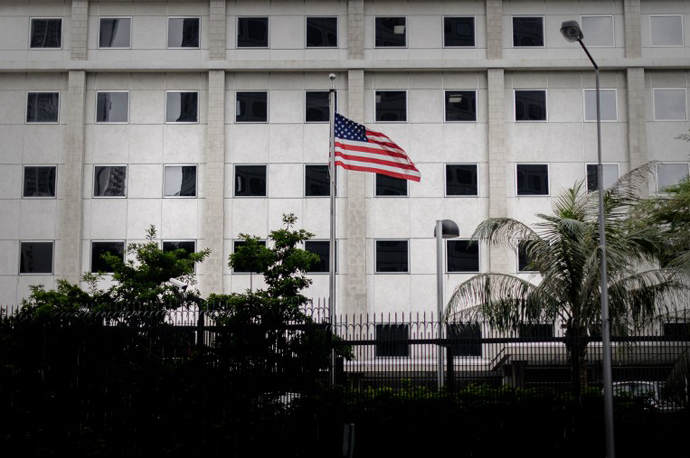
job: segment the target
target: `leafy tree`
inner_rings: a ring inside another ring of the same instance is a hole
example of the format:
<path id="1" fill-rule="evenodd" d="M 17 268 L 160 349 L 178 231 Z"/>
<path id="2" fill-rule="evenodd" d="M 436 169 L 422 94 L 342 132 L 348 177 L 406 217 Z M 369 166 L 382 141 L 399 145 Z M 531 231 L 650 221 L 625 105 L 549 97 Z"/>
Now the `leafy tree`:
<path id="1" fill-rule="evenodd" d="M 519 329 L 520 324 L 543 321 L 559 321 L 565 329 L 566 346 L 571 362 L 574 390 L 577 395 L 586 381 L 587 345 L 592 336 L 600 335 L 601 323 L 600 296 L 600 244 L 598 228 L 598 193 L 586 193 L 581 182 L 554 199 L 552 215 L 538 214 L 539 222 L 532 227 L 511 218 L 492 218 L 480 223 L 471 239 L 494 245 L 503 245 L 516 249 L 521 243 L 531 264 L 529 270 L 538 271 L 541 278 L 537 284 L 516 276 L 500 273 L 486 273 L 477 275 L 457 286 L 448 304 L 447 319 L 458 319 L 480 315 L 502 329 Z M 605 191 L 604 205 L 606 229 L 609 307 L 612 332 L 621 334 L 654 318 L 660 311 L 684 305 L 687 298 L 687 288 L 677 269 L 652 267 L 658 253 L 656 247 L 660 236 L 657 226 L 632 224 L 628 217 L 630 209 L 639 202 L 638 191 L 649 173 L 649 167 L 641 167 L 624 176 L 613 186 Z"/>

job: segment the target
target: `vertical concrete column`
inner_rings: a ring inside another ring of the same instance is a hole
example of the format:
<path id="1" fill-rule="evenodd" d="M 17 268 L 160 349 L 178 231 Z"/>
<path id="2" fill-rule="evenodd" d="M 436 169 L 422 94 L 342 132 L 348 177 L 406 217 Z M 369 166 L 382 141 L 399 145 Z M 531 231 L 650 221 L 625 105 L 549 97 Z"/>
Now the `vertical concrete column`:
<path id="1" fill-rule="evenodd" d="M 489 177 L 489 217 L 508 217 L 507 206 L 508 189 L 507 188 L 509 168 L 508 163 L 509 159 L 506 146 L 505 105 L 505 77 L 503 69 L 489 69 L 487 73 L 488 87 L 488 133 Z M 511 258 L 508 254 L 506 249 L 498 247 L 491 247 L 490 254 L 490 270 L 494 272 L 511 272 Z"/>
<path id="2" fill-rule="evenodd" d="M 364 56 L 364 35 L 365 31 L 364 22 L 364 0 L 348 0 L 348 57 L 350 59 L 362 60 Z"/>
<path id="3" fill-rule="evenodd" d="M 82 218 L 82 203 L 83 175 L 85 144 L 85 131 L 84 127 L 85 107 L 86 73 L 82 71 L 70 71 L 68 75 L 68 92 L 64 101 L 65 124 L 62 149 L 63 153 L 58 172 L 57 232 L 55 271 L 57 278 L 63 278 L 73 283 L 77 283 L 81 276 Z"/>
<path id="4" fill-rule="evenodd" d="M 226 0 L 210 0 L 210 25 L 209 42 L 210 48 L 209 55 L 211 60 L 226 60 Z"/>
<path id="5" fill-rule="evenodd" d="M 366 264 L 366 246 L 365 242 L 366 228 L 365 174 L 366 173 L 348 172 L 347 177 L 348 186 L 347 207 L 346 250 L 347 278 L 341 283 L 340 288 L 345 287 L 345 300 L 339 304 L 339 313 L 358 314 L 367 313 Z M 348 75 L 348 117 L 357 122 L 363 122 L 364 116 L 364 70 L 349 70 Z"/>
<path id="6" fill-rule="evenodd" d="M 211 248 L 211 254 L 202 265 L 201 290 L 204 295 L 214 292 L 223 293 L 223 273 L 225 260 L 223 254 L 224 216 L 224 175 L 225 141 L 225 72 L 220 70 L 213 70 L 209 72 L 208 97 L 208 123 L 207 142 L 205 150 L 204 184 L 205 196 L 203 209 L 201 235 L 203 242 L 203 248 Z"/>
<path id="7" fill-rule="evenodd" d="M 629 159 L 631 169 L 648 162 L 647 140 L 646 131 L 647 127 L 646 118 L 646 97 L 645 76 L 643 68 L 628 68 L 627 71 L 628 129 Z"/>
<path id="8" fill-rule="evenodd" d="M 71 19 L 71 60 L 87 60 L 88 19 L 88 8 L 89 4 L 88 0 L 72 0 Z"/>
<path id="9" fill-rule="evenodd" d="M 502 0 L 486 0 L 486 9 L 487 51 L 487 59 L 502 59 L 503 39 L 503 23 Z"/>
<path id="10" fill-rule="evenodd" d="M 625 37 L 625 42 L 626 58 L 637 58 L 641 57 L 641 31 L 640 0 L 625 0 L 624 3 Z"/>

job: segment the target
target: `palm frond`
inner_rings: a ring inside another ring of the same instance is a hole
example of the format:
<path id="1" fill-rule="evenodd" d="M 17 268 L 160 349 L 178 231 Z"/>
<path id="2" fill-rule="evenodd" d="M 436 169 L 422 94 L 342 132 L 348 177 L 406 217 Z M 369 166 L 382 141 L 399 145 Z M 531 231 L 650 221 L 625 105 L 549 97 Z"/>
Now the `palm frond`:
<path id="1" fill-rule="evenodd" d="M 485 241 L 491 245 L 506 245 L 516 249 L 520 241 L 537 238 L 539 237 L 529 226 L 524 223 L 511 218 L 491 218 L 480 223 L 474 232 L 471 237 L 471 241 Z"/>

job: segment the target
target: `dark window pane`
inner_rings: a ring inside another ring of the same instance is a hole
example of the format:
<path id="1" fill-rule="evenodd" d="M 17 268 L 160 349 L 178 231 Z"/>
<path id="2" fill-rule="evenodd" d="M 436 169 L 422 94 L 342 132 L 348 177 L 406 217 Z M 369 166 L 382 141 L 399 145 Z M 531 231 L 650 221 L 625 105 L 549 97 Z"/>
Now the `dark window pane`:
<path id="1" fill-rule="evenodd" d="M 513 46 L 519 47 L 540 46 L 544 46 L 543 33 L 543 18 L 539 17 L 513 17 Z"/>
<path id="2" fill-rule="evenodd" d="M 546 92 L 542 90 L 520 90 L 515 92 L 515 117 L 516 121 L 545 121 L 547 116 L 546 103 Z"/>
<path id="3" fill-rule="evenodd" d="M 305 250 L 312 253 L 316 254 L 320 257 L 320 261 L 312 265 L 309 270 L 310 273 L 327 273 L 331 270 L 329 269 L 330 255 L 330 241 L 305 241 Z"/>
<path id="4" fill-rule="evenodd" d="M 53 242 L 21 242 L 20 251 L 20 274 L 51 274 L 53 262 Z"/>
<path id="5" fill-rule="evenodd" d="M 237 48 L 248 47 L 268 47 L 268 18 L 264 17 L 256 17 L 248 18 L 238 18 Z"/>
<path id="6" fill-rule="evenodd" d="M 195 252 L 196 245 L 195 241 L 163 241 L 162 246 L 164 252 L 171 251 L 180 250 L 184 250 L 186 257 Z"/>
<path id="7" fill-rule="evenodd" d="M 479 247 L 477 243 L 470 244 L 470 242 L 466 240 L 447 240 L 447 272 L 479 272 Z"/>
<path id="8" fill-rule="evenodd" d="M 124 261 L 124 242 L 92 242 L 91 257 L 91 272 L 112 272 L 111 268 L 105 261 L 102 257 L 104 254 L 109 253 L 112 255 L 121 257 Z"/>
<path id="9" fill-rule="evenodd" d="M 449 340 L 449 348 L 452 352 L 452 356 L 482 356 L 481 337 L 481 329 L 479 323 L 448 323 L 446 327 L 447 337 Z"/>
<path id="10" fill-rule="evenodd" d="M 94 172 L 94 197 L 121 197 L 126 195 L 126 178 L 127 166 L 96 166 Z"/>
<path id="11" fill-rule="evenodd" d="M 24 170 L 23 197 L 55 197 L 56 193 L 56 166 L 38 166 L 36 167 L 25 167 Z"/>
<path id="12" fill-rule="evenodd" d="M 461 195 L 474 196 L 478 195 L 477 174 L 477 166 L 474 164 L 448 164 L 446 167 L 446 193 L 448 196 Z"/>
<path id="13" fill-rule="evenodd" d="M 377 17 L 375 20 L 375 47 L 402 47 L 406 46 L 406 17 Z"/>
<path id="14" fill-rule="evenodd" d="M 97 95 L 96 122 L 113 122 L 124 123 L 128 122 L 128 98 L 129 94 L 126 92 L 99 92 Z"/>
<path id="15" fill-rule="evenodd" d="M 307 17 L 307 47 L 327 47 L 334 48 L 338 46 L 337 37 L 337 17 Z"/>
<path id="16" fill-rule="evenodd" d="M 328 165 L 307 165 L 305 168 L 305 196 L 309 197 L 314 196 L 330 196 L 330 186 Z"/>
<path id="17" fill-rule="evenodd" d="M 31 48 L 61 48 L 61 33 L 62 19 L 57 18 L 55 19 L 31 19 Z"/>
<path id="18" fill-rule="evenodd" d="M 99 47 L 106 48 L 130 48 L 130 36 L 131 18 L 100 18 L 99 41 Z"/>
<path id="19" fill-rule="evenodd" d="M 247 264 L 239 264 L 233 266 L 233 273 L 256 273 L 250 264 L 251 260 L 248 260 Z M 233 252 L 237 252 L 238 249 L 247 243 L 243 240 L 237 240 L 233 242 Z M 265 246 L 267 242 L 263 241 L 259 241 L 259 244 Z"/>
<path id="20" fill-rule="evenodd" d="M 375 331 L 375 338 L 376 342 L 375 353 L 377 357 L 409 357 L 409 326 L 404 324 L 377 324 Z"/>
<path id="21" fill-rule="evenodd" d="M 192 197 L 196 196 L 196 166 L 165 166 L 164 196 L 169 197 Z"/>
<path id="22" fill-rule="evenodd" d="M 27 102 L 27 110 L 26 121 L 27 123 L 38 122 L 58 122 L 59 106 L 59 92 L 49 92 L 47 93 L 28 93 Z"/>
<path id="23" fill-rule="evenodd" d="M 266 196 L 266 165 L 242 166 L 235 166 L 235 196 L 240 197 L 248 197 L 253 196 L 262 197 Z"/>
<path id="24" fill-rule="evenodd" d="M 476 110 L 476 91 L 446 91 L 445 94 L 446 121 L 477 121 Z"/>
<path id="25" fill-rule="evenodd" d="M 406 121 L 406 91 L 376 91 L 376 122 Z"/>
<path id="26" fill-rule="evenodd" d="M 167 92 L 166 115 L 166 122 L 171 123 L 194 123 L 198 122 L 198 92 Z"/>
<path id="27" fill-rule="evenodd" d="M 376 241 L 376 272 L 384 273 L 387 272 L 408 272 L 408 241 Z"/>
<path id="28" fill-rule="evenodd" d="M 554 328 L 552 324 L 536 324 L 533 323 L 529 324 L 519 324 L 519 338 L 550 338 L 554 336 Z"/>
<path id="29" fill-rule="evenodd" d="M 446 17 L 444 20 L 444 46 L 449 47 L 471 47 L 475 46 L 474 17 Z"/>
<path id="30" fill-rule="evenodd" d="M 517 195 L 548 195 L 549 191 L 548 182 L 548 166 L 545 164 L 517 164 Z"/>
<path id="31" fill-rule="evenodd" d="M 386 175 L 376 174 L 376 196 L 407 196 L 407 180 L 388 176 Z"/>
<path id="32" fill-rule="evenodd" d="M 330 117 L 329 98 L 329 91 L 320 91 L 318 92 L 306 92 L 306 122 L 328 122 Z"/>
<path id="33" fill-rule="evenodd" d="M 199 36 L 200 22 L 199 18 L 169 18 L 168 27 L 168 47 L 173 48 L 199 48 Z"/>
<path id="34" fill-rule="evenodd" d="M 527 272 L 536 271 L 536 268 L 532 265 L 527 252 L 527 247 L 526 242 L 520 242 L 518 245 L 518 272 Z"/>
<path id="35" fill-rule="evenodd" d="M 267 92 L 237 92 L 236 99 L 236 122 L 267 122 Z"/>

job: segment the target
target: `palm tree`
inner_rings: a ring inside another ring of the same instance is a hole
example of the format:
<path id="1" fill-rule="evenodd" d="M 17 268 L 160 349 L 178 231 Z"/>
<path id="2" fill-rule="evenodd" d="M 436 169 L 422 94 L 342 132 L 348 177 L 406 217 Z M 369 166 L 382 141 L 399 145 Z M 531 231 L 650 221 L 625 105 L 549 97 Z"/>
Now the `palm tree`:
<path id="1" fill-rule="evenodd" d="M 513 275 L 498 273 L 485 273 L 474 276 L 457 287 L 449 301 L 446 316 L 449 321 L 482 318 L 502 330 L 516 330 L 521 324 L 543 321 L 559 321 L 565 330 L 566 348 L 571 362 L 573 390 L 578 397 L 586 381 L 586 355 L 588 340 L 601 333 L 600 284 L 600 257 L 598 223 L 598 203 L 596 193 L 587 193 L 581 181 L 554 199 L 552 215 L 538 214 L 539 222 L 532 227 L 512 218 L 492 218 L 480 223 L 472 237 L 472 241 L 523 249 L 530 263 L 528 270 L 538 271 L 541 278 L 537 284 Z M 678 307 L 687 297 L 686 282 L 678 269 L 656 267 L 660 233 L 653 225 L 632 224 L 628 217 L 630 209 L 639 201 L 639 188 L 644 184 L 652 164 L 634 170 L 622 177 L 606 191 L 604 200 L 607 249 L 607 262 L 611 331 L 619 335 L 625 334 L 636 326 L 643 325 L 664 310 Z"/>

